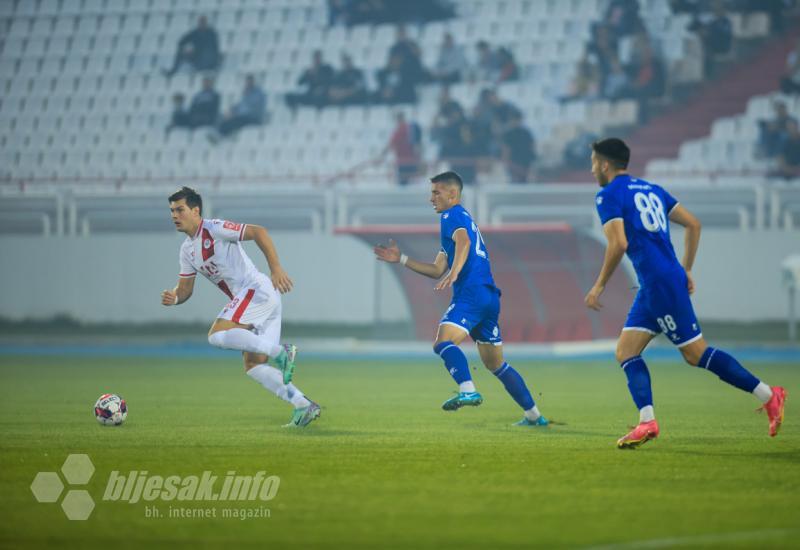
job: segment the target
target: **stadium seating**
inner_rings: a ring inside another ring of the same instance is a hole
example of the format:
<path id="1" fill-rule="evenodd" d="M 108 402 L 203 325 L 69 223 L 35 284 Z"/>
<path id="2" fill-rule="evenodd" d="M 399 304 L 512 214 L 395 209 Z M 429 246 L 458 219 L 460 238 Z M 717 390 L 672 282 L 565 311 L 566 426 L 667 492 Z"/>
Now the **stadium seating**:
<path id="1" fill-rule="evenodd" d="M 23 178 L 144 178 L 156 176 L 202 176 L 213 158 L 214 176 L 260 175 L 266 180 L 298 175 L 329 177 L 374 156 L 384 146 L 392 127 L 391 107 L 379 106 L 299 111 L 295 116 L 284 106 L 281 95 L 290 90 L 315 49 L 320 47 L 334 64 L 340 51 L 348 50 L 374 83 L 374 71 L 383 65 L 394 36 L 392 25 L 328 28 L 325 0 L 259 2 L 254 0 L 152 1 L 110 0 L 23 0 L 2 3 L 0 71 L 0 138 L 5 145 L 1 176 Z M 519 104 L 538 141 L 543 163 L 558 161 L 564 143 L 590 121 L 594 132 L 609 124 L 634 124 L 637 115 L 634 102 L 579 102 L 561 107 L 555 98 L 564 92 L 588 37 L 591 23 L 600 17 L 604 4 L 601 0 L 504 0 L 464 0 L 457 3 L 458 18 L 408 29 L 423 49 L 426 64 L 434 62 L 443 30 L 450 30 L 470 54 L 479 38 L 511 48 L 522 70 L 522 81 L 500 85 L 500 95 Z M 262 128 L 244 131 L 238 139 L 213 147 L 199 131 L 190 137 L 162 134 L 170 113 L 172 95 L 178 91 L 190 96 L 200 87 L 198 75 L 180 74 L 168 81 L 159 72 L 170 64 L 178 38 L 192 26 L 200 13 L 207 14 L 219 33 L 226 61 L 216 83 L 226 107 L 238 97 L 244 73 L 256 73 L 268 93 L 271 122 Z M 671 15 L 663 2 L 642 1 L 646 24 L 671 64 L 684 63 L 693 41 L 681 19 Z M 436 110 L 436 87 L 426 85 L 421 91 L 422 102 L 407 111 L 425 127 Z M 475 101 L 482 84 L 458 84 L 452 94 L 470 108 Z M 436 158 L 435 146 L 426 138 L 424 148 L 427 160 Z M 132 151 L 109 157 L 97 148 Z M 372 168 L 366 175 L 387 177 L 385 168 Z"/>

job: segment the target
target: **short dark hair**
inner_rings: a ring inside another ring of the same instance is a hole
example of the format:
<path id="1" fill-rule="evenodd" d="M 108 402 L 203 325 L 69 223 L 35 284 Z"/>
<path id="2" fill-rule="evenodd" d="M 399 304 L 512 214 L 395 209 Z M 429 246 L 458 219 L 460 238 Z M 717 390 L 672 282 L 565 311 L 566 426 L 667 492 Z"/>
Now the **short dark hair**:
<path id="1" fill-rule="evenodd" d="M 457 172 L 453 171 L 447 171 L 434 176 L 430 179 L 431 183 L 438 184 L 450 184 L 457 185 L 460 193 L 463 189 L 463 180 Z"/>
<path id="2" fill-rule="evenodd" d="M 598 155 L 603 157 L 616 167 L 622 169 L 627 168 L 630 158 L 630 149 L 624 141 L 618 138 L 606 138 L 592 143 L 592 149 Z"/>
<path id="3" fill-rule="evenodd" d="M 202 215 L 202 198 L 195 190 L 187 186 L 184 186 L 168 197 L 169 203 L 185 199 L 186 204 L 190 209 L 198 207 L 201 215 Z"/>

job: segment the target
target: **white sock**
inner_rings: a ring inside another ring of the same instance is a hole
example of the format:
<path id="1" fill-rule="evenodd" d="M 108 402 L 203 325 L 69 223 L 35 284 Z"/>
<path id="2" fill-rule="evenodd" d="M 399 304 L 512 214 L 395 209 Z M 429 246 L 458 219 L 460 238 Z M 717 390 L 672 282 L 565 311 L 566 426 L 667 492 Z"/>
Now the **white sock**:
<path id="1" fill-rule="evenodd" d="M 292 384 L 283 384 L 283 374 L 277 369 L 265 364 L 260 364 L 247 371 L 247 375 L 254 379 L 267 389 L 283 400 L 290 403 L 296 408 L 300 408 L 308 406 L 310 402 L 298 388 Z"/>
<path id="2" fill-rule="evenodd" d="M 462 392 L 475 392 L 476 388 L 473 382 L 474 381 L 468 380 L 470 381 L 466 381 L 459 384 L 459 391 Z"/>
<path id="3" fill-rule="evenodd" d="M 640 411 L 640 423 L 655 420 L 654 409 L 652 405 L 643 407 Z"/>
<path id="4" fill-rule="evenodd" d="M 758 400 L 759 399 L 762 403 L 767 403 L 772 397 L 772 391 L 770 387 L 766 383 L 760 382 L 752 392 Z"/>
<path id="5" fill-rule="evenodd" d="M 541 415 L 536 405 L 535 404 L 532 408 L 525 411 L 524 414 L 527 419 L 531 421 L 536 421 Z"/>
<path id="6" fill-rule="evenodd" d="M 274 343 L 270 342 L 250 331 L 242 328 L 234 328 L 226 330 L 215 332 L 208 337 L 209 343 L 217 347 L 262 354 L 266 354 L 270 357 L 274 357 L 278 355 L 282 349 L 279 343 Z"/>

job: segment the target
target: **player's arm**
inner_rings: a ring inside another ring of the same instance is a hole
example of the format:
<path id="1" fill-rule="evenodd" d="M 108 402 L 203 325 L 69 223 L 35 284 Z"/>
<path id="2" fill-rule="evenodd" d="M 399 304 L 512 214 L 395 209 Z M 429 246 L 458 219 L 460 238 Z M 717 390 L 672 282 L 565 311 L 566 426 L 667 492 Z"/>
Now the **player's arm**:
<path id="1" fill-rule="evenodd" d="M 270 269 L 272 282 L 276 289 L 282 293 L 287 293 L 292 289 L 293 283 L 281 266 L 275 246 L 270 236 L 263 226 L 247 224 L 240 240 L 246 241 L 253 240 L 257 245 L 264 255 Z"/>
<path id="2" fill-rule="evenodd" d="M 669 219 L 685 228 L 684 245 L 684 254 L 682 264 L 686 272 L 688 281 L 688 287 L 690 294 L 694 292 L 694 283 L 691 275 L 691 271 L 698 251 L 701 231 L 701 224 L 699 220 L 685 208 L 680 204 L 676 204 L 669 213 Z"/>
<path id="3" fill-rule="evenodd" d="M 466 229 L 462 227 L 455 230 L 452 237 L 455 242 L 455 248 L 453 261 L 450 270 L 444 278 L 435 286 L 435 290 L 441 290 L 452 286 L 456 281 L 468 257 L 471 241 Z"/>
<path id="4" fill-rule="evenodd" d="M 190 298 L 193 292 L 195 277 L 191 276 L 192 277 L 180 277 L 177 286 L 171 290 L 165 290 L 161 292 L 162 305 L 167 306 L 177 305 L 185 302 Z"/>
<path id="5" fill-rule="evenodd" d="M 603 307 L 599 300 L 600 296 L 604 290 L 607 283 L 621 261 L 627 249 L 628 243 L 624 228 L 624 223 L 622 219 L 616 218 L 610 220 L 604 224 L 603 229 L 605 235 L 608 243 L 606 249 L 603 264 L 597 279 L 591 290 L 587 294 L 584 301 L 587 307 L 595 310 L 599 310 Z"/>
<path id="6" fill-rule="evenodd" d="M 447 259 L 445 254 L 440 251 L 437 255 L 433 263 L 422 262 L 409 258 L 400 252 L 399 248 L 394 240 L 390 239 L 388 246 L 380 245 L 376 245 L 373 249 L 377 259 L 389 263 L 400 263 L 415 272 L 431 278 L 440 278 L 447 271 Z"/>

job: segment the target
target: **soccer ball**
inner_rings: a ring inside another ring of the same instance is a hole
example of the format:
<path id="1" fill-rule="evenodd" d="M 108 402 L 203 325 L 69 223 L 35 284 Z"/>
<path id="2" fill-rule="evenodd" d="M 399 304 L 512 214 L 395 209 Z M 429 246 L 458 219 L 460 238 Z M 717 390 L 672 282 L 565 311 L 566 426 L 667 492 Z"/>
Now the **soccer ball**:
<path id="1" fill-rule="evenodd" d="M 127 405 L 124 399 L 115 394 L 104 394 L 95 402 L 94 410 L 96 418 L 100 424 L 108 426 L 116 426 L 122 424 L 125 420 L 127 416 Z"/>

